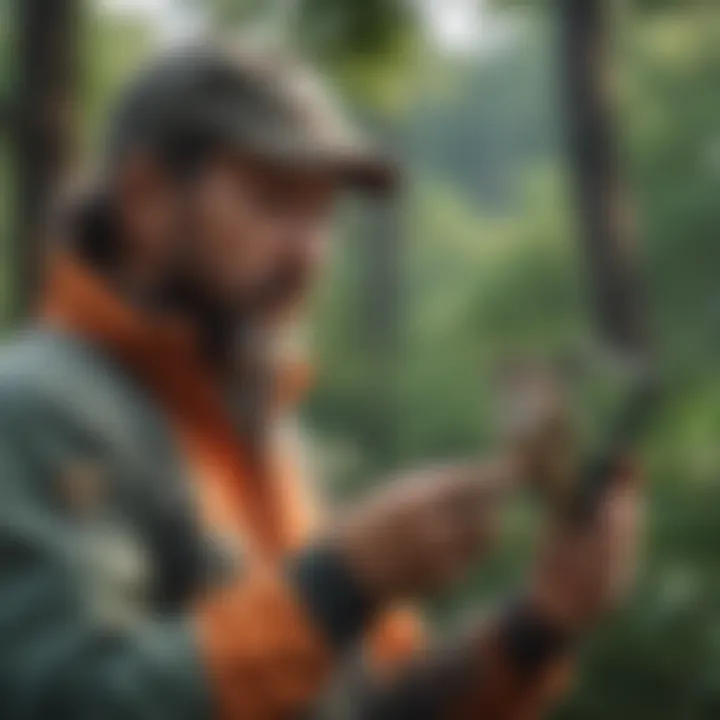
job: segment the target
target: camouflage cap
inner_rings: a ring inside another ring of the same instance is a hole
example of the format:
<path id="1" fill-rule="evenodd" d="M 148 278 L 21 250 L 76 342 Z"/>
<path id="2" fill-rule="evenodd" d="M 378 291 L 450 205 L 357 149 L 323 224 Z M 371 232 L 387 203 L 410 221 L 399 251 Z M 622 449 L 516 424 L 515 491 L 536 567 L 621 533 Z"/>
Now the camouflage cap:
<path id="1" fill-rule="evenodd" d="M 109 162 L 116 163 L 130 150 L 140 147 L 155 148 L 197 137 L 206 137 L 227 143 L 251 155 L 277 164 L 295 167 L 324 168 L 337 172 L 342 182 L 349 186 L 381 193 L 392 190 L 397 180 L 396 168 L 390 160 L 375 150 L 345 118 L 330 92 L 310 70 L 286 55 L 271 51 L 204 43 L 185 47 L 168 52 L 153 62 L 138 75 L 122 95 L 112 117 L 107 140 Z"/>

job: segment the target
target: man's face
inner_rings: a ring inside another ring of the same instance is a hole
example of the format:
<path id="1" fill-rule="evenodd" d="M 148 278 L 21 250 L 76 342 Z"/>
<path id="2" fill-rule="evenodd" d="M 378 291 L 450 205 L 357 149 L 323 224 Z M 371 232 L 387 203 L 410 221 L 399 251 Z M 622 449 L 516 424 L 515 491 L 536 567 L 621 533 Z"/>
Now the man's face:
<path id="1" fill-rule="evenodd" d="M 323 263 L 326 252 L 336 193 L 336 182 L 332 175 L 321 171 L 283 169 L 229 156 L 223 156 L 210 161 L 190 188 L 177 215 L 184 226 L 176 228 L 190 246 L 186 258 L 190 266 L 185 268 L 203 294 L 223 308 L 257 316 L 274 315 L 285 311 L 304 298 Z"/>

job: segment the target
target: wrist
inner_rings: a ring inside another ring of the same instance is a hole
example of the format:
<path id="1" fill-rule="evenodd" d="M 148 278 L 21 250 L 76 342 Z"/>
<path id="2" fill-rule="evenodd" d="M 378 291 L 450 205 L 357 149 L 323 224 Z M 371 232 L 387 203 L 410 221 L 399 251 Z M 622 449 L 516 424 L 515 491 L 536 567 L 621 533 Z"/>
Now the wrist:
<path id="1" fill-rule="evenodd" d="M 341 550 L 330 541 L 325 540 L 307 547 L 290 560 L 287 571 L 292 583 L 314 620 L 334 647 L 343 648 L 350 644 L 360 636 L 375 614 L 376 604 L 355 576 Z"/>
<path id="2" fill-rule="evenodd" d="M 558 627 L 562 627 L 569 633 L 580 635 L 590 630 L 603 614 L 603 609 L 594 594 L 584 597 L 580 597 L 570 589 L 563 587 L 558 583 L 552 587 L 537 586 L 528 598 L 536 612 Z"/>
<path id="3" fill-rule="evenodd" d="M 382 544 L 383 533 L 375 531 L 362 515 L 345 517 L 328 530 L 326 545 L 333 548 L 335 553 L 341 558 L 347 573 L 352 579 L 358 590 L 367 600 L 368 604 L 376 606 L 399 599 L 393 593 L 394 578 L 389 564 L 384 561 L 388 555 Z"/>
<path id="4" fill-rule="evenodd" d="M 565 623 L 563 619 L 550 612 L 544 607 L 535 603 L 533 599 L 524 599 L 513 604 L 502 619 L 500 627 L 500 636 L 507 656 L 513 666 L 522 674 L 533 674 L 548 664 L 567 655 L 576 647 L 579 636 L 575 628 Z"/>

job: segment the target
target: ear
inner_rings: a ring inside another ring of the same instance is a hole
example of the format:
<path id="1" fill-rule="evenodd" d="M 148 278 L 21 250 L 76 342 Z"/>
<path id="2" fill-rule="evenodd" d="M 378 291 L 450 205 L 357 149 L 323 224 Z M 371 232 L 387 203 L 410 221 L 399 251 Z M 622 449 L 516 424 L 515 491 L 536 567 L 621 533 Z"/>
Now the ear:
<path id="1" fill-rule="evenodd" d="M 177 193 L 172 179 L 158 161 L 148 153 L 137 151 L 124 160 L 116 178 L 116 194 L 125 247 L 131 260 L 150 263 L 164 253 L 173 229 L 173 220 L 176 213 Z"/>

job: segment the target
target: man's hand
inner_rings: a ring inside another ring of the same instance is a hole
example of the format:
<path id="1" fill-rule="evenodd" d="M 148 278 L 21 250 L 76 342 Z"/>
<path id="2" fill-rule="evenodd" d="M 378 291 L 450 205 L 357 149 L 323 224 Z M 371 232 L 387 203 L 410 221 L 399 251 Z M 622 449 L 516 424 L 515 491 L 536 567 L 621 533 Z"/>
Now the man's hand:
<path id="1" fill-rule="evenodd" d="M 500 503 L 512 478 L 512 469 L 504 463 L 439 466 L 404 476 L 382 489 L 348 514 L 335 527 L 334 538 L 356 579 L 374 600 L 383 601 L 420 595 L 437 590 L 456 579 L 474 559 L 487 549 L 498 528 Z"/>
<path id="2" fill-rule="evenodd" d="M 541 555 L 532 590 L 532 601 L 540 612 L 559 625 L 573 631 L 582 630 L 604 612 L 611 609 L 626 594 L 634 579 L 641 511 L 641 503 L 636 472 L 628 468 L 619 475 L 607 492 L 592 522 L 583 526 L 561 522 L 554 528 Z"/>

